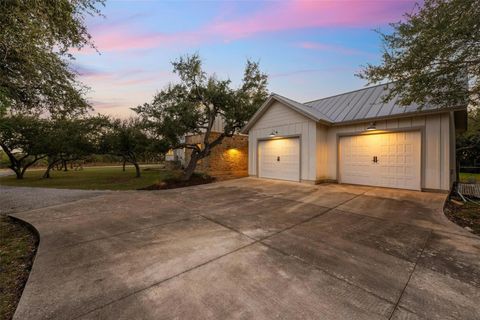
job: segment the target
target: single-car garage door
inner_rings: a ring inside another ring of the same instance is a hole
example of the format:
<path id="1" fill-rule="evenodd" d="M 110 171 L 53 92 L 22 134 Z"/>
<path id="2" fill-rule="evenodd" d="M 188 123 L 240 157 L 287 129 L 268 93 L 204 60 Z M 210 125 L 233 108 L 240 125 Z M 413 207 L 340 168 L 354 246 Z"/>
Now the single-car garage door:
<path id="1" fill-rule="evenodd" d="M 402 132 L 379 134 L 372 134 L 343 137 L 340 138 L 339 159 L 339 167 L 340 183 L 346 183 L 377 186 L 396 188 L 419 190 L 421 189 L 421 134 L 417 131 L 411 131 L 407 132 Z"/>
<path id="2" fill-rule="evenodd" d="M 285 180 L 298 181 L 300 180 L 300 143 L 298 138 L 282 138 L 263 141 L 260 141 L 258 145 L 258 173 L 259 177 Z"/>

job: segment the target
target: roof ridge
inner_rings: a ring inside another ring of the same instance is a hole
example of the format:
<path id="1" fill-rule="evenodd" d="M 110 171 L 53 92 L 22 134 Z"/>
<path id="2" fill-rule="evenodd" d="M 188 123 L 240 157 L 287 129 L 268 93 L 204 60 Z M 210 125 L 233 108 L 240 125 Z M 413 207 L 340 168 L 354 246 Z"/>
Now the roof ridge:
<path id="1" fill-rule="evenodd" d="M 304 104 L 316 102 L 318 101 L 336 97 L 339 96 L 348 94 L 364 90 L 370 89 L 381 86 L 385 86 L 394 83 L 394 81 L 393 81 L 385 83 L 376 85 L 375 85 L 354 90 L 341 93 L 325 97 L 309 101 L 304 102 L 301 104 Z"/>
<path id="2" fill-rule="evenodd" d="M 289 100 L 296 103 L 303 105 L 303 106 L 308 108 L 315 112 L 317 112 L 322 115 L 327 119 L 332 122 L 334 121 L 331 118 L 321 111 L 309 105 L 304 104 L 306 103 L 299 102 L 290 98 L 286 97 L 276 93 L 272 93 L 272 95 L 276 95 L 284 99 Z"/>
<path id="3" fill-rule="evenodd" d="M 277 96 L 288 101 L 290 101 L 298 104 L 303 106 L 304 107 L 309 109 L 313 113 L 317 113 L 321 115 L 326 119 L 323 120 L 328 120 L 328 121 L 333 123 L 334 121 L 328 116 L 321 111 L 313 107 L 297 101 L 292 99 L 276 93 L 272 93 L 273 96 Z"/>

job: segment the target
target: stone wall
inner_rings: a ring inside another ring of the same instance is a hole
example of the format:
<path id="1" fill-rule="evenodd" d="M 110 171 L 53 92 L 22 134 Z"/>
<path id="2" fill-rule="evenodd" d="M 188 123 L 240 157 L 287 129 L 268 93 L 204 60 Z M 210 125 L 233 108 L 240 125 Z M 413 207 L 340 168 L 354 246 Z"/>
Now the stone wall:
<path id="1" fill-rule="evenodd" d="M 196 171 L 206 173 L 219 179 L 235 177 L 248 176 L 248 135 L 235 135 L 234 137 L 225 137 L 221 144 L 213 148 L 209 156 L 199 161 L 197 165 Z M 203 139 L 203 135 L 194 135 L 192 136 L 186 136 L 186 143 L 202 143 Z M 187 165 L 190 158 L 191 150 L 186 149 L 185 158 L 185 165 Z M 218 135 L 218 133 L 211 133 L 211 140 L 214 140 Z"/>

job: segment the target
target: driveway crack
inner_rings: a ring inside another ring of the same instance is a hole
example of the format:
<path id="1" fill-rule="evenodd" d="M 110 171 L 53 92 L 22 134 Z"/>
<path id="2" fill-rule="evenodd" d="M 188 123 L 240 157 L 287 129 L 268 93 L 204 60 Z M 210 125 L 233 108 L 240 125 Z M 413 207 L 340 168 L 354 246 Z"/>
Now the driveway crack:
<path id="1" fill-rule="evenodd" d="M 98 310 L 102 309 L 114 303 L 125 299 L 129 297 L 152 288 L 157 286 L 163 283 L 171 280 L 189 272 L 202 267 L 208 264 L 223 258 L 224 257 L 237 252 L 241 250 L 254 245 L 260 241 L 254 241 L 238 248 L 234 250 L 223 254 L 202 263 L 166 278 L 149 285 L 143 288 L 138 289 L 128 293 L 109 302 L 94 308 L 71 319 L 74 320 L 79 319 Z"/>
<path id="2" fill-rule="evenodd" d="M 431 228 L 430 231 L 424 243 L 421 251 L 417 257 L 412 270 L 404 287 L 399 297 L 391 314 L 389 318 L 389 320 L 391 320 L 398 308 L 401 300 L 403 296 L 416 269 L 418 263 L 423 254 L 426 247 L 431 238 L 433 231 Z"/>
<path id="3" fill-rule="evenodd" d="M 189 272 L 202 267 L 210 263 L 214 262 L 231 254 L 233 254 L 248 247 L 258 244 L 264 245 L 266 247 L 270 248 L 270 247 L 261 242 L 266 239 L 281 232 L 288 230 L 294 227 L 312 220 L 336 208 L 341 205 L 358 197 L 362 195 L 366 192 L 357 195 L 339 204 L 338 205 L 323 212 L 300 222 L 289 227 L 272 234 L 270 236 L 260 239 L 255 239 L 247 235 L 242 232 L 222 223 L 215 220 L 199 214 L 199 216 L 211 222 L 219 225 L 242 235 L 252 240 L 252 242 L 236 249 L 211 259 L 193 267 L 149 285 L 149 286 L 142 288 L 136 290 L 100 306 L 94 308 L 73 318 L 73 320 L 79 319 L 85 316 L 110 305 L 118 301 L 122 300 L 171 280 Z M 275 251 L 286 254 L 279 250 Z M 300 261 L 305 262 L 301 260 Z"/>

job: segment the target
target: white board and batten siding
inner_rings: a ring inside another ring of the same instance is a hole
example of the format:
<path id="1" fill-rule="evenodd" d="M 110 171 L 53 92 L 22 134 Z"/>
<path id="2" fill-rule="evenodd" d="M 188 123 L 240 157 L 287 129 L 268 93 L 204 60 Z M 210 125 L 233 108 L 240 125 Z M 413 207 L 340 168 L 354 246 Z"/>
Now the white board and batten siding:
<path id="1" fill-rule="evenodd" d="M 402 129 L 417 131 L 420 147 L 420 188 L 424 189 L 441 190 L 449 190 L 451 184 L 455 177 L 455 166 L 450 148 L 451 142 L 451 117 L 449 113 L 438 114 L 388 120 L 376 122 L 376 129 L 380 132 L 402 132 Z M 340 172 L 341 169 L 339 156 L 341 147 L 340 142 L 343 137 L 358 133 L 364 133 L 369 123 L 355 124 L 329 127 L 327 135 L 327 156 L 325 178 L 336 180 L 342 180 Z"/>
<path id="2" fill-rule="evenodd" d="M 298 139 L 300 178 L 302 182 L 315 182 L 327 180 L 337 180 L 341 183 L 339 151 L 341 137 L 364 134 L 370 122 L 342 125 L 327 126 L 316 122 L 279 102 L 274 102 L 254 124 L 249 131 L 249 174 L 253 176 L 260 176 L 258 168 L 259 161 L 259 145 L 264 141 L 271 140 L 270 133 L 277 132 L 276 137 L 294 138 Z M 416 171 L 419 166 L 419 174 L 411 179 L 417 182 L 403 182 L 399 180 L 395 183 L 400 187 L 405 183 L 403 187 L 417 189 L 448 190 L 455 178 L 455 166 L 453 152 L 450 148 L 455 148 L 454 142 L 452 116 L 449 112 L 377 121 L 375 134 L 398 132 L 418 132 L 410 136 L 415 142 L 415 148 L 421 149 L 412 162 L 398 169 L 406 172 L 412 168 Z M 291 168 L 281 169 L 278 164 L 269 163 L 277 169 L 269 168 L 264 172 L 273 171 L 277 172 L 289 171 L 288 175 L 294 175 L 292 168 L 297 165 L 291 161 Z M 272 149 L 273 145 L 262 144 L 260 148 Z M 267 173 L 265 177 L 282 178 L 279 174 L 271 175 Z M 385 177 L 376 177 L 384 182 Z M 295 149 L 293 142 L 288 145 Z M 289 176 L 286 180 L 296 180 Z M 289 155 L 285 153 L 282 158 Z M 385 185 L 380 181 L 379 185 Z"/>
<path id="3" fill-rule="evenodd" d="M 257 166 L 259 160 L 258 156 L 259 142 L 266 140 L 271 139 L 270 135 L 273 131 L 277 131 L 277 137 L 298 137 L 299 141 L 300 161 L 300 180 L 306 182 L 315 182 L 317 174 L 317 161 L 316 144 L 317 126 L 316 122 L 285 106 L 279 102 L 275 102 L 270 106 L 259 120 L 254 125 L 249 131 L 249 175 L 258 176 L 258 170 Z"/>

